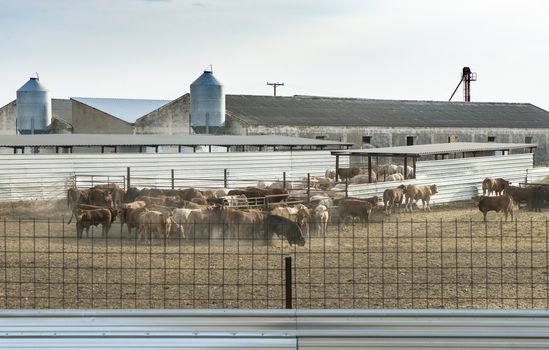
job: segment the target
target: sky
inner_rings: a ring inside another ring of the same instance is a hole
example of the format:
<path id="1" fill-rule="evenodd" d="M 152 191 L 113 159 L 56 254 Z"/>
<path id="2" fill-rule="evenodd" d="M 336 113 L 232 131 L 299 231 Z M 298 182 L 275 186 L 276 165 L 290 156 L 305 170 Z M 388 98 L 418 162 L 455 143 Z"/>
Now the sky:
<path id="1" fill-rule="evenodd" d="M 482 102 L 527 102 L 549 111 L 549 21 L 549 1 L 541 0 L 271 0 L 0 0 L 0 107 L 15 99 L 17 89 L 37 73 L 53 99 L 76 96 L 163 99 L 174 99 L 189 91 L 190 84 L 211 64 L 215 76 L 223 83 L 227 94 L 272 95 L 273 89 L 266 82 L 285 82 L 277 91 L 278 96 L 307 95 L 382 99 L 447 101 L 460 80 L 462 67 L 469 66 L 479 79 L 471 84 L 471 100 Z M 452 100 L 464 100 L 461 87 Z"/>

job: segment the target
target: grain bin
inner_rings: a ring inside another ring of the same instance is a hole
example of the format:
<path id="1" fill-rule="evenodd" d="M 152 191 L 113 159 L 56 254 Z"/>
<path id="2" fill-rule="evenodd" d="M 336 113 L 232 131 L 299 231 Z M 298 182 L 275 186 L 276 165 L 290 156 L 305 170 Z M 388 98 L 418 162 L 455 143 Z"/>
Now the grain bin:
<path id="1" fill-rule="evenodd" d="M 51 102 L 48 90 L 40 83 L 38 78 L 30 78 L 16 93 L 16 118 L 17 130 L 24 134 L 41 133 L 46 133 L 51 122 Z"/>
<path id="2" fill-rule="evenodd" d="M 190 89 L 190 115 L 191 125 L 196 132 L 203 133 L 215 133 L 223 127 L 225 123 L 225 98 L 223 85 L 215 78 L 212 72 L 205 70 L 202 75 L 191 84 Z"/>

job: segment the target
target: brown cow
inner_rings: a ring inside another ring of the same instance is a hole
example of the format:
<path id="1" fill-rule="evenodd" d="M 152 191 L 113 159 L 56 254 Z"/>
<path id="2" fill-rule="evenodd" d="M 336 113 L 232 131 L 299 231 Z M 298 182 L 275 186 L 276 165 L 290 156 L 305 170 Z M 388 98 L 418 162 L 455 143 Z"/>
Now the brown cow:
<path id="1" fill-rule="evenodd" d="M 284 189 L 270 188 L 262 189 L 255 187 L 248 187 L 243 190 L 233 190 L 229 191 L 228 196 L 240 195 L 244 195 L 248 198 L 264 198 L 268 196 L 268 201 L 271 203 L 277 203 L 285 200 L 288 198 L 289 194 L 288 190 Z"/>
<path id="2" fill-rule="evenodd" d="M 509 195 L 513 200 L 520 208 L 520 202 L 527 202 L 527 209 L 534 209 L 534 204 L 537 188 L 536 186 L 526 187 L 520 187 L 509 185 L 509 183 L 504 183 L 504 188 L 505 194 Z"/>
<path id="3" fill-rule="evenodd" d="M 386 189 L 383 194 L 383 199 L 385 210 L 386 215 L 390 215 L 390 214 L 395 206 L 399 208 L 400 213 L 400 205 L 402 204 L 406 190 L 406 185 L 399 185 L 398 187 L 390 189 Z"/>
<path id="4" fill-rule="evenodd" d="M 354 199 L 344 199 L 339 201 L 339 209 L 338 207 L 339 218 L 345 222 L 346 217 L 350 216 L 354 219 L 356 217 L 360 218 L 362 223 L 364 224 L 364 221 L 368 221 L 372 211 L 373 207 L 371 203 L 365 201 Z"/>
<path id="5" fill-rule="evenodd" d="M 339 168 L 337 169 L 337 173 L 338 175 L 341 180 L 349 180 L 355 176 L 359 175 L 360 173 L 360 168 L 358 167 L 353 167 L 349 168 Z"/>
<path id="6" fill-rule="evenodd" d="M 111 194 L 109 192 L 98 189 L 91 189 L 89 193 L 89 204 L 94 205 L 105 207 L 111 207 L 113 206 L 113 202 Z"/>
<path id="7" fill-rule="evenodd" d="M 438 193 L 437 185 L 433 184 L 434 185 L 409 185 L 407 186 L 405 195 L 406 199 L 406 209 L 408 209 L 411 213 L 413 204 L 417 204 L 417 203 L 421 198 L 424 212 L 426 208 L 430 211 L 430 204 L 429 206 L 431 196 Z"/>
<path id="8" fill-rule="evenodd" d="M 70 209 L 71 209 L 75 208 L 78 204 L 83 203 L 88 203 L 88 198 L 90 190 L 88 189 L 79 189 L 75 187 L 72 187 L 68 189 L 67 194 L 67 204 Z"/>
<path id="9" fill-rule="evenodd" d="M 137 228 L 138 230 L 139 226 L 139 218 L 141 214 L 148 210 L 144 207 L 138 207 L 136 208 L 126 208 L 125 218 L 124 219 L 127 226 L 127 230 L 129 235 L 131 236 L 132 230 L 132 229 Z"/>
<path id="10" fill-rule="evenodd" d="M 121 223 L 120 228 L 120 232 L 122 235 L 122 229 L 123 225 L 127 222 L 130 209 L 142 208 L 146 206 L 146 203 L 143 201 L 132 201 L 134 202 L 127 203 L 123 203 L 118 210 L 118 212 L 120 219 Z"/>
<path id="11" fill-rule="evenodd" d="M 487 195 L 491 195 L 494 191 L 497 196 L 498 196 L 502 193 L 506 184 L 509 185 L 512 183 L 502 178 L 485 178 L 482 184 L 483 196 Z"/>
<path id="12" fill-rule="evenodd" d="M 471 198 L 478 206 L 479 210 L 483 213 L 484 221 L 485 223 L 487 220 L 486 216 L 488 211 L 494 211 L 498 212 L 503 211 L 505 215 L 505 220 L 506 222 L 509 214 L 511 215 L 511 220 L 513 220 L 513 215 L 514 203 L 511 197 L 507 194 L 499 196 L 492 197 L 486 196 L 475 196 Z"/>
<path id="13" fill-rule="evenodd" d="M 111 224 L 115 221 L 118 215 L 118 210 L 115 209 L 111 207 L 106 207 L 87 204 L 78 204 L 77 206 L 73 208 L 70 219 L 67 223 L 68 224 L 72 223 L 71 222 L 73 217 L 76 218 L 78 214 L 79 215 L 82 210 L 107 209 L 111 212 Z"/>
<path id="14" fill-rule="evenodd" d="M 102 236 L 106 237 L 110 228 L 112 220 L 111 213 L 110 209 L 104 208 L 100 208 L 102 209 L 81 210 L 76 217 L 76 221 L 77 237 L 81 239 L 82 235 L 83 229 L 86 229 L 86 236 L 89 237 L 89 227 L 92 225 L 96 226 L 100 224 L 102 225 Z"/>

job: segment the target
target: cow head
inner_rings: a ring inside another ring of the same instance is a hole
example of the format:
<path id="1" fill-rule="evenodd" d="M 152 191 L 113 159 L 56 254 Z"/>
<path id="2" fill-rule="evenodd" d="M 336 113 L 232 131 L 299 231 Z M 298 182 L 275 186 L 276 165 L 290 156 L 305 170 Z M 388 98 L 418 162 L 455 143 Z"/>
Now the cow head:
<path id="1" fill-rule="evenodd" d="M 483 196 L 474 196 L 471 198 L 472 200 L 475 204 L 479 204 L 479 203 Z"/>
<path id="2" fill-rule="evenodd" d="M 435 184 L 431 185 L 429 187 L 432 193 L 433 194 L 437 194 L 438 192 L 437 185 Z"/>
<path id="3" fill-rule="evenodd" d="M 113 207 L 113 199 L 111 193 L 107 192 L 104 192 L 104 197 L 105 203 L 106 203 L 108 207 Z"/>
<path id="4" fill-rule="evenodd" d="M 294 231 L 292 230 L 291 234 L 287 235 L 287 240 L 290 245 L 294 245 L 303 246 L 305 245 L 305 239 L 301 230 L 299 227 L 295 227 L 298 229 Z"/>
<path id="5" fill-rule="evenodd" d="M 407 188 L 407 186 L 403 184 L 402 184 L 397 187 L 397 188 L 402 190 L 404 194 L 405 192 L 406 194 Z"/>

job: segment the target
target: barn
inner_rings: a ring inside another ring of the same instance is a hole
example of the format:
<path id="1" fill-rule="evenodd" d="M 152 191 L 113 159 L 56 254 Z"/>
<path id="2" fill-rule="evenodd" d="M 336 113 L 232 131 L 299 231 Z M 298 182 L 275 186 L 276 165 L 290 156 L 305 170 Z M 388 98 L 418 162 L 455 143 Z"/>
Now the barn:
<path id="1" fill-rule="evenodd" d="M 49 132 L 56 133 L 95 134 L 172 134 L 209 133 L 239 135 L 282 135 L 338 141 L 352 143 L 355 148 L 372 148 L 456 142 L 534 143 L 538 145 L 534 157 L 535 163 L 543 163 L 549 160 L 549 112 L 529 103 L 467 102 L 387 100 L 309 96 L 286 96 L 224 95 L 222 84 L 207 70 L 190 87 L 191 93 L 186 93 L 173 100 L 159 100 L 73 97 L 69 99 L 51 99 L 52 120 Z M 16 132 L 16 117 L 17 101 L 12 101 L 0 109 L 0 134 L 12 134 Z M 196 88 L 203 88 L 204 93 Z"/>

